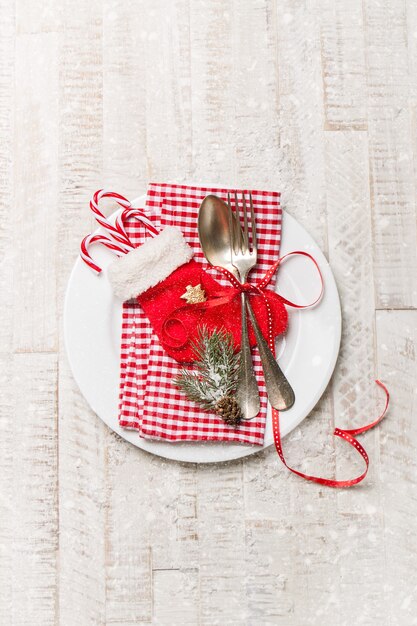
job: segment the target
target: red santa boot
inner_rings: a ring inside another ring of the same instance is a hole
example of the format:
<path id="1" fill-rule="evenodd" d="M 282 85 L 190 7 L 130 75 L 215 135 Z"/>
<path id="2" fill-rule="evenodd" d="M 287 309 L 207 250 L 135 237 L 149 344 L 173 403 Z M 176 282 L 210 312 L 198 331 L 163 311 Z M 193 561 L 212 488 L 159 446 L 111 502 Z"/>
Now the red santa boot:
<path id="1" fill-rule="evenodd" d="M 240 291 L 232 287 L 223 287 L 206 272 L 203 266 L 192 259 L 193 253 L 179 229 L 173 226 L 167 226 L 161 233 L 115 261 L 109 268 L 109 278 L 115 294 L 125 301 L 136 297 L 166 352 L 179 362 L 191 362 L 194 358 L 193 344 L 197 338 L 199 326 L 204 325 L 210 330 L 224 328 L 233 335 L 236 350 L 240 349 Z M 274 336 L 284 332 L 287 324 L 287 313 L 281 298 L 276 294 L 268 290 L 264 292 L 270 306 Z M 263 333 L 266 337 L 268 330 L 268 319 L 264 299 L 255 292 L 250 294 L 253 309 Z M 255 338 L 251 327 L 249 333 L 251 345 L 255 345 Z"/>

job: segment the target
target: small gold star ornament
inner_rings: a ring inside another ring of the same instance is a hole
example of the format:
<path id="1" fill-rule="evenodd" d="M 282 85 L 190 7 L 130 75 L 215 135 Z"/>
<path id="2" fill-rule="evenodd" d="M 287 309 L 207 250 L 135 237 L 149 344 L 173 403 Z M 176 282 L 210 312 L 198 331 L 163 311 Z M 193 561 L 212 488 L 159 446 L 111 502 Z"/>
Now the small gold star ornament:
<path id="1" fill-rule="evenodd" d="M 205 302 L 207 299 L 205 293 L 200 284 L 196 285 L 197 286 L 188 285 L 184 294 L 179 297 L 183 299 L 189 304 L 193 304 Z"/>

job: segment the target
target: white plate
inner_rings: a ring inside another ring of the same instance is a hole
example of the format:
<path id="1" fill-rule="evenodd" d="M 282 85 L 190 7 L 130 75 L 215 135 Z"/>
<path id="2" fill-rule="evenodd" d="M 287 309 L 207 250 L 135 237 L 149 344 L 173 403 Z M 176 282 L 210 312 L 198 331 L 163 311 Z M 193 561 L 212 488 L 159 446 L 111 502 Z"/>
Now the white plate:
<path id="1" fill-rule="evenodd" d="M 104 271 L 98 278 L 79 257 L 72 270 L 67 289 L 64 316 L 64 334 L 69 361 L 75 380 L 90 406 L 105 423 L 127 441 L 145 450 L 166 458 L 191 462 L 217 462 L 235 459 L 259 451 L 261 447 L 234 443 L 161 442 L 141 439 L 137 432 L 120 428 L 118 420 L 119 353 L 121 326 L 121 303 L 114 299 L 107 277 L 106 269 L 114 257 L 108 250 L 96 245 L 92 254 Z M 283 211 L 283 238 L 281 246 L 281 255 L 294 250 L 307 251 L 315 257 L 323 274 L 325 290 L 321 303 L 314 308 L 300 311 L 289 308 L 289 329 L 278 347 L 280 364 L 294 389 L 296 398 L 294 406 L 281 415 L 282 436 L 288 434 L 309 414 L 322 395 L 331 377 L 338 355 L 341 333 L 341 310 L 336 284 L 331 270 L 323 254 L 309 234 L 289 215 Z M 309 302 L 315 298 L 319 289 L 317 274 L 312 262 L 302 257 L 292 257 L 283 263 L 278 272 L 277 288 L 281 294 L 296 302 Z M 269 410 L 264 443 L 264 448 L 274 443 Z M 145 206 L 145 195 L 134 202 L 134 206 Z"/>

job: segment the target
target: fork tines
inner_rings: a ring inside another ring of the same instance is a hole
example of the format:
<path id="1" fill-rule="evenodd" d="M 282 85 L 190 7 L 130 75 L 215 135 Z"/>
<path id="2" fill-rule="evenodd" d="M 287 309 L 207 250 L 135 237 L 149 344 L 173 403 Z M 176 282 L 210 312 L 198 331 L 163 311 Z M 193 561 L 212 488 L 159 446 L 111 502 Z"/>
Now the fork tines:
<path id="1" fill-rule="evenodd" d="M 232 226 L 231 222 L 233 213 L 231 204 L 230 193 L 228 193 L 227 202 L 230 210 L 229 221 L 230 230 L 234 235 L 234 239 L 232 244 L 235 251 L 239 250 L 242 252 L 249 251 L 250 247 L 248 221 L 248 214 L 246 198 L 243 191 L 241 195 L 241 199 L 243 212 L 243 230 L 240 219 L 240 206 L 237 191 L 234 192 L 235 215 L 237 223 L 240 227 L 237 231 L 230 226 Z M 253 204 L 252 193 L 249 191 L 249 203 L 251 218 L 250 216 L 251 227 L 252 251 L 256 251 L 257 247 L 256 224 Z"/>

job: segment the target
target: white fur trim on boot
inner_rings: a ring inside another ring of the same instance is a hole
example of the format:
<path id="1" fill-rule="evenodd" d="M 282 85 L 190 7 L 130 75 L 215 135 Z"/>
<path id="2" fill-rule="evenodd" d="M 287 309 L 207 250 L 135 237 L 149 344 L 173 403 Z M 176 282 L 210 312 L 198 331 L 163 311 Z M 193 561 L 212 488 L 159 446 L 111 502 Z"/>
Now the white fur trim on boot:
<path id="1" fill-rule="evenodd" d="M 167 226 L 163 231 L 153 238 L 149 239 L 142 245 L 123 256 L 119 257 L 108 269 L 108 275 L 115 294 L 124 301 L 128 300 L 144 292 L 151 287 L 156 285 L 166 278 L 176 269 L 191 259 L 193 255 L 193 251 L 185 240 L 180 229 L 174 226 Z"/>

